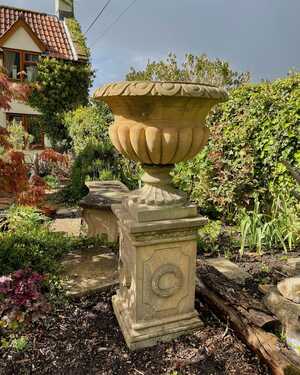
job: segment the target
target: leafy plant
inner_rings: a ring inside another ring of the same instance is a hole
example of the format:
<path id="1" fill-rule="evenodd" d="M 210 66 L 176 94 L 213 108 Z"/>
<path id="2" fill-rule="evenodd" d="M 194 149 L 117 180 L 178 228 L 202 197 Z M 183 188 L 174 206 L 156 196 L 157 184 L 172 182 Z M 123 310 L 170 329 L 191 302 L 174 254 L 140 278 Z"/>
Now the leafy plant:
<path id="1" fill-rule="evenodd" d="M 85 107 L 81 106 L 73 111 L 66 113 L 64 117 L 64 123 L 72 140 L 72 146 L 77 156 L 84 151 L 88 145 L 96 145 L 100 143 L 110 143 L 108 135 L 108 127 L 113 118 L 111 113 L 107 106 L 104 104 L 96 104 Z"/>
<path id="2" fill-rule="evenodd" d="M 43 178 L 43 179 L 49 188 L 50 187 L 52 189 L 58 189 L 60 185 L 59 179 L 56 176 L 52 175 L 48 175 Z"/>
<path id="3" fill-rule="evenodd" d="M 295 169 L 300 166 L 299 141 L 300 114 L 299 110 L 300 84 L 300 73 L 272 82 L 265 82 L 257 84 L 248 84 L 230 91 L 230 97 L 229 101 L 221 105 L 212 113 L 207 122 L 211 132 L 210 140 L 207 147 L 192 160 L 177 165 L 174 174 L 174 182 L 183 189 L 188 192 L 191 197 L 204 211 L 214 218 L 222 218 L 229 222 L 235 222 L 240 208 L 244 207 L 248 210 L 254 210 L 254 196 L 258 195 L 262 212 L 268 212 L 272 203 L 272 197 L 281 191 L 287 191 L 291 198 L 294 185 L 293 178 L 282 161 L 287 161 Z"/>
<path id="4" fill-rule="evenodd" d="M 30 320 L 30 321 L 38 319 L 41 315 L 46 313 L 49 311 L 50 307 L 45 298 L 42 292 L 42 288 L 45 277 L 35 272 L 33 272 L 29 269 L 23 270 L 21 269 L 7 276 L 0 277 L 0 294 L 1 300 L 0 315 L 0 319 L 8 325 L 12 322 L 23 322 L 26 320 Z"/>
<path id="5" fill-rule="evenodd" d="M 37 226 L 28 230 L 19 226 L 12 231 L 10 229 L 8 232 L 0 233 L 0 275 L 6 275 L 19 269 L 25 269 L 29 268 L 41 274 L 50 273 L 57 274 L 59 267 L 58 261 L 62 255 L 72 250 L 74 246 L 74 241 L 72 238 L 60 233 L 51 232 L 47 227 L 41 226 Z"/>
<path id="6" fill-rule="evenodd" d="M 246 247 L 247 247 L 251 250 L 255 250 L 260 254 L 262 254 L 264 249 L 270 250 L 283 249 L 285 253 L 293 249 L 300 239 L 300 222 L 295 209 L 292 205 L 288 204 L 285 196 L 281 195 L 274 199 L 271 209 L 269 214 L 262 213 L 260 203 L 257 197 L 255 199 L 254 209 L 251 211 L 242 210 L 240 221 L 240 230 L 241 236 L 240 255 L 243 255 Z"/>
<path id="7" fill-rule="evenodd" d="M 48 222 L 50 220 L 44 215 L 43 215 L 41 211 L 35 208 L 28 206 L 23 206 L 13 205 L 6 211 L 6 215 L 8 226 L 11 231 L 17 230 L 21 227 L 23 231 L 30 230 L 37 227 L 44 223 Z"/>
<path id="8" fill-rule="evenodd" d="M 11 108 L 11 104 L 12 100 L 14 100 L 25 101 L 30 93 L 30 87 L 26 84 L 19 84 L 11 81 L 6 74 L 5 75 L 1 69 L 0 76 L 0 108 L 4 110 L 8 110 Z"/>
<path id="9" fill-rule="evenodd" d="M 42 114 L 43 121 L 46 125 L 45 131 L 53 143 L 57 147 L 67 147 L 69 138 L 67 130 L 63 125 L 63 117 L 65 112 L 73 110 L 82 105 L 88 105 L 89 91 L 92 84 L 94 74 L 89 63 L 75 63 L 66 61 L 47 58 L 42 58 L 38 64 L 38 71 L 37 82 L 29 99 L 29 104 L 33 107 L 39 110 Z"/>
<path id="10" fill-rule="evenodd" d="M 198 250 L 206 253 L 209 252 L 216 253 L 220 254 L 221 253 L 230 258 L 232 249 L 237 247 L 237 231 L 235 227 L 225 226 L 221 221 L 215 220 L 210 220 L 206 225 L 199 229 L 198 234 Z"/>
<path id="11" fill-rule="evenodd" d="M 60 267 L 59 261 L 63 255 L 73 250 L 94 246 L 101 246 L 114 247 L 115 245 L 108 242 L 103 238 L 74 237 L 68 236 L 62 233 L 52 232 L 49 227 L 44 222 L 44 216 L 31 209 L 15 207 L 12 211 L 11 217 L 13 225 L 9 225 L 9 230 L 5 232 L 0 233 L 0 275 L 6 275 L 21 269 L 29 269 L 42 275 L 46 274 L 52 277 L 58 274 Z M 21 213 L 21 218 L 17 218 L 18 212 Z"/>
<path id="12" fill-rule="evenodd" d="M 8 123 L 7 128 L 7 130 L 9 134 L 8 141 L 14 150 L 21 151 L 25 149 L 32 141 L 33 137 L 26 132 L 22 124 L 23 123 L 21 123 L 14 120 L 12 122 Z"/>
<path id="13" fill-rule="evenodd" d="M 26 350 L 28 346 L 29 342 L 27 338 L 28 337 L 22 336 L 19 338 L 15 338 L 17 339 L 12 340 L 11 345 L 12 348 L 18 352 L 21 352 Z"/>
<path id="14" fill-rule="evenodd" d="M 46 182 L 40 177 L 35 168 L 33 173 L 30 177 L 31 171 L 30 165 L 25 160 L 25 156 L 24 152 L 14 150 L 9 140 L 9 132 L 6 130 L 0 130 L 0 145 L 4 148 L 4 152 L 0 157 L 0 185 L 3 192 L 10 194 L 15 197 L 17 203 L 25 205 L 37 206 L 41 204 L 45 195 Z M 38 159 L 46 163 L 54 164 L 67 163 L 65 156 L 51 149 L 46 149 L 38 155 Z"/>

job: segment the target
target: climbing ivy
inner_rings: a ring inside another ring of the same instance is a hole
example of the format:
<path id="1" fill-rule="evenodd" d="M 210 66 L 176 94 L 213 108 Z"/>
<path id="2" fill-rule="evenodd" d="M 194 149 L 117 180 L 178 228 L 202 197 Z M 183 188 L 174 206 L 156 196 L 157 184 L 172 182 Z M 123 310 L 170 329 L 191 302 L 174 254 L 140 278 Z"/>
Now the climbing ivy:
<path id="1" fill-rule="evenodd" d="M 34 87 L 33 91 L 29 100 L 30 105 L 41 112 L 44 121 L 45 131 L 54 145 L 68 139 L 68 133 L 62 123 L 62 119 L 64 112 L 72 110 L 81 105 L 85 105 L 88 103 L 89 91 L 92 84 L 93 72 L 89 63 L 77 63 L 49 58 L 40 59 L 38 66 L 38 72 L 37 83 Z"/>
<path id="2" fill-rule="evenodd" d="M 265 82 L 257 84 L 248 84 L 230 91 L 230 100 L 222 105 L 210 116 L 208 123 L 212 134 L 207 148 L 194 159 L 185 163 L 180 163 L 176 166 L 175 181 L 185 190 L 189 192 L 193 200 L 211 213 L 220 214 L 230 220 L 234 219 L 240 207 L 253 208 L 254 197 L 258 196 L 263 210 L 268 210 L 272 203 L 273 197 L 280 192 L 286 192 L 292 199 L 293 181 L 283 162 L 288 161 L 291 165 L 300 168 L 300 73 L 272 82 Z"/>
<path id="3" fill-rule="evenodd" d="M 87 46 L 87 42 L 85 37 L 81 30 L 81 29 L 80 25 L 76 19 L 72 18 L 71 18 L 64 19 L 66 23 L 75 47 L 77 54 L 82 58 L 86 58 L 87 60 L 90 56 L 90 51 L 88 47 Z"/>

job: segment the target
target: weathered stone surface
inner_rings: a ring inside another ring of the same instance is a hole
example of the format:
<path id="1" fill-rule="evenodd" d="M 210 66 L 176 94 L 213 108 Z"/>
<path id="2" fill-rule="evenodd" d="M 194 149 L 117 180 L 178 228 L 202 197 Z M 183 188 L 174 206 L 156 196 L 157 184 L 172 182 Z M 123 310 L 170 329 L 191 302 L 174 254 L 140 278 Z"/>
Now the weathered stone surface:
<path id="1" fill-rule="evenodd" d="M 206 221 L 199 217 L 187 219 L 142 223 L 135 222 L 125 208 L 120 206 L 113 206 L 113 210 L 118 218 L 121 232 L 120 245 L 120 288 L 113 298 L 114 310 L 128 346 L 132 350 L 154 345 L 159 342 L 169 340 L 203 326 L 194 307 L 195 285 L 196 243 L 197 229 Z"/>
<path id="2" fill-rule="evenodd" d="M 300 276 L 297 277 L 289 278 L 288 278 L 281 281 L 277 286 L 278 289 L 282 296 L 298 304 L 300 304 Z"/>
<path id="3" fill-rule="evenodd" d="M 181 161 L 192 159 L 207 143 L 209 135 L 209 130 L 205 125 L 205 120 L 211 108 L 218 103 L 227 100 L 228 96 L 226 89 L 198 83 L 174 82 L 134 82 L 126 81 L 106 85 L 95 92 L 94 99 L 106 102 L 116 114 L 114 124 L 109 127 L 109 132 L 112 142 L 118 151 L 129 159 L 141 162 L 146 172 L 143 178 L 144 186 L 138 190 L 135 198 L 138 203 L 152 206 L 177 205 L 186 201 L 185 195 L 173 187 L 169 175 L 169 170 L 172 165 Z"/>
<path id="4" fill-rule="evenodd" d="M 72 252 L 65 256 L 62 262 L 63 269 L 62 273 L 63 283 L 66 289 L 68 295 L 76 297 L 96 292 L 110 286 L 118 284 L 118 263 L 116 255 L 108 249 L 102 248 L 98 249 L 85 249 Z"/>
<path id="5" fill-rule="evenodd" d="M 300 354 L 300 327 L 299 323 L 300 317 L 300 304 L 297 304 L 284 297 L 279 291 L 277 287 L 273 287 L 266 295 L 264 298 L 264 303 L 273 314 L 279 319 L 283 326 L 287 344 L 298 354 Z"/>
<path id="6" fill-rule="evenodd" d="M 171 339 L 201 326 L 202 324 L 194 307 L 197 230 L 207 220 L 197 217 L 197 207 L 188 204 L 186 195 L 174 188 L 169 172 L 173 164 L 193 158 L 207 143 L 209 131 L 205 124 L 205 120 L 211 108 L 228 97 L 226 90 L 216 87 L 196 83 L 172 82 L 122 82 L 107 85 L 95 92 L 95 99 L 105 101 L 116 115 L 114 124 L 108 128 L 112 142 L 119 152 L 129 159 L 141 162 L 145 171 L 142 188 L 132 193 L 118 206 L 113 206 L 113 210 L 119 220 L 120 234 L 120 288 L 113 298 L 113 307 L 129 349 L 138 349 Z"/>
<path id="7" fill-rule="evenodd" d="M 246 279 L 252 278 L 250 274 L 243 270 L 236 264 L 223 257 L 218 258 L 206 259 L 207 263 L 215 268 L 220 272 L 230 279 L 236 281 L 236 282 L 241 284 L 245 283 Z"/>
<path id="8" fill-rule="evenodd" d="M 300 327 L 299 323 L 297 324 L 288 324 L 286 328 L 286 341 L 289 347 L 292 349 L 300 356 Z"/>
<path id="9" fill-rule="evenodd" d="M 51 230 L 55 232 L 61 232 L 66 233 L 73 236 L 79 236 L 81 233 L 81 218 L 56 218 L 51 225 Z"/>
<path id="10" fill-rule="evenodd" d="M 82 209 L 82 216 L 88 226 L 88 237 L 95 237 L 98 235 L 104 235 L 110 242 L 117 242 L 119 234 L 117 220 L 111 209 L 112 204 L 120 203 L 128 194 L 129 190 L 125 185 L 118 181 L 98 181 L 86 183 L 89 189 L 89 194 L 81 200 L 79 204 Z"/>
<path id="11" fill-rule="evenodd" d="M 283 264 L 281 267 L 283 271 L 283 272 L 287 273 L 289 277 L 299 276 L 300 274 L 300 257 L 295 257 L 291 258 L 288 258 L 286 264 Z"/>
<path id="12" fill-rule="evenodd" d="M 292 302 L 281 295 L 277 288 L 278 287 L 273 287 L 270 291 L 264 298 L 264 302 L 270 311 L 276 315 L 281 322 L 285 325 L 294 323 L 298 322 L 300 315 L 300 305 Z"/>

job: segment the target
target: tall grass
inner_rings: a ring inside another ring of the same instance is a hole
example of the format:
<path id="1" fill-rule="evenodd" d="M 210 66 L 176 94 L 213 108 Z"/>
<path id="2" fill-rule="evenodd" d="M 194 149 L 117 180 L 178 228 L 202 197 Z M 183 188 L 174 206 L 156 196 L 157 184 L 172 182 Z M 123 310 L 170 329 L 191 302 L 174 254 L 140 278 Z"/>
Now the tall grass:
<path id="1" fill-rule="evenodd" d="M 257 197 L 255 199 L 254 207 L 253 211 L 242 210 L 240 218 L 240 256 L 244 254 L 246 248 L 251 251 L 255 250 L 261 255 L 266 250 L 283 250 L 286 254 L 294 248 L 300 241 L 300 221 L 297 215 L 297 210 L 296 206 L 289 202 L 283 194 L 279 194 L 274 200 L 269 214 L 262 213 L 260 203 Z"/>

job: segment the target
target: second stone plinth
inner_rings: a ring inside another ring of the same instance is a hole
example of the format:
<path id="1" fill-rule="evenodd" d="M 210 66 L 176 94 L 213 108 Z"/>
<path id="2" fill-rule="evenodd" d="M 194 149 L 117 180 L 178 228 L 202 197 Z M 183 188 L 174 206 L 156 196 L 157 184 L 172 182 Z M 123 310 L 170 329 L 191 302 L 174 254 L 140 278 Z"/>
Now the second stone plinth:
<path id="1" fill-rule="evenodd" d="M 140 223 L 134 220 L 127 210 L 126 205 L 119 205 L 112 208 L 119 221 L 120 233 L 120 258 L 119 262 L 120 282 L 120 287 L 113 299 L 113 307 L 127 344 L 130 349 L 138 349 L 154 345 L 161 341 L 166 341 L 187 333 L 199 328 L 202 324 L 194 307 L 195 297 L 195 277 L 197 234 L 198 228 L 205 224 L 206 220 L 198 216 L 174 220 L 152 221 Z"/>

